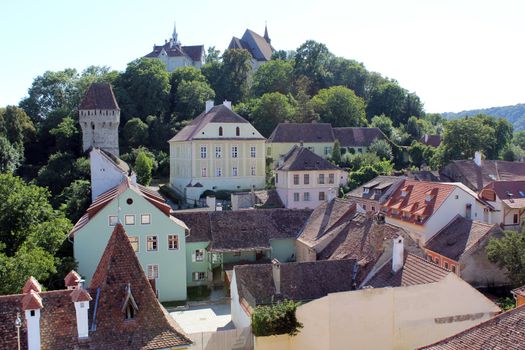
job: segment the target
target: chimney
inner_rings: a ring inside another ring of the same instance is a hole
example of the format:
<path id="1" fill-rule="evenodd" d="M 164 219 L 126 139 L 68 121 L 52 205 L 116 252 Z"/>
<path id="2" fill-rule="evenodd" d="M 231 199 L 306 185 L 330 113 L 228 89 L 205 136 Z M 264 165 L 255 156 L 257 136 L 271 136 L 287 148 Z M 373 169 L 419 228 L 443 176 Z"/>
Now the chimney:
<path id="1" fill-rule="evenodd" d="M 77 288 L 78 284 L 81 279 L 80 275 L 75 271 L 73 270 L 68 273 L 64 280 L 65 284 L 65 285 L 68 290 L 72 290 Z"/>
<path id="2" fill-rule="evenodd" d="M 403 241 L 404 241 L 403 237 L 399 236 L 398 237 L 393 239 L 392 256 L 392 270 L 394 273 L 398 271 L 403 267 L 404 253 L 404 246 Z"/>
<path id="3" fill-rule="evenodd" d="M 223 105 L 227 107 L 227 108 L 231 110 L 232 109 L 231 102 L 232 101 L 224 100 Z"/>
<path id="4" fill-rule="evenodd" d="M 474 161 L 477 166 L 480 167 L 482 166 L 482 155 L 480 151 L 476 151 L 474 157 Z"/>
<path id="5" fill-rule="evenodd" d="M 276 258 L 272 259 L 272 273 L 273 281 L 275 286 L 275 290 L 277 295 L 281 294 L 280 284 L 281 282 L 280 267 L 280 263 Z"/>
<path id="6" fill-rule="evenodd" d="M 427 134 L 425 134 L 424 137 L 424 142 L 427 143 L 428 141 L 428 139 L 429 135 Z"/>
<path id="7" fill-rule="evenodd" d="M 205 113 L 208 113 L 214 106 L 214 101 L 212 100 L 207 100 L 206 102 L 205 109 Z"/>
<path id="8" fill-rule="evenodd" d="M 88 292 L 83 288 L 83 281 L 81 278 L 78 282 L 77 286 L 70 295 L 75 307 L 76 318 L 78 338 L 87 338 L 89 334 L 88 321 L 88 317 L 89 303 L 92 299 Z"/>
<path id="9" fill-rule="evenodd" d="M 22 300 L 22 309 L 25 314 L 26 323 L 27 327 L 27 336 L 28 350 L 41 350 L 40 327 L 40 311 L 43 307 L 41 297 L 32 288 L 24 297 Z"/>

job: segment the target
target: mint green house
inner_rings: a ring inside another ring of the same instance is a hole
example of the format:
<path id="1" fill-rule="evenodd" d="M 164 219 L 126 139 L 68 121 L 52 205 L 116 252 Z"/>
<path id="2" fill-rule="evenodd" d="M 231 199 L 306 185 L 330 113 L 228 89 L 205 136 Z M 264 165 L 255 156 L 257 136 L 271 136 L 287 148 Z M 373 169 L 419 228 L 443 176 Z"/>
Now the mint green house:
<path id="1" fill-rule="evenodd" d="M 136 253 L 140 263 L 160 301 L 183 300 L 187 298 L 187 281 L 186 236 L 189 230 L 184 223 L 170 215 L 171 208 L 158 195 L 139 185 L 134 184 L 130 179 L 124 179 L 121 184 L 101 194 L 88 209 L 85 215 L 79 220 L 71 231 L 70 236 L 74 241 L 74 256 L 78 263 L 78 271 L 89 284 L 113 229 L 117 222 L 122 223 Z"/>

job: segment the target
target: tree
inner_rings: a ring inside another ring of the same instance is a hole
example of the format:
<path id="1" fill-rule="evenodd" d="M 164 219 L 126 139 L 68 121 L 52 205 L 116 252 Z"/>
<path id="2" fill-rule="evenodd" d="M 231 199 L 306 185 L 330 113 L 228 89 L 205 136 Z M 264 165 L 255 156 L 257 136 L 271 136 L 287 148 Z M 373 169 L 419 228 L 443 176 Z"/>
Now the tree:
<path id="1" fill-rule="evenodd" d="M 15 147 L 4 137 L 0 135 L 0 173 L 12 173 L 19 167 L 22 162 L 22 156 L 19 150 Z"/>
<path id="2" fill-rule="evenodd" d="M 178 101 L 176 97 L 178 89 L 180 84 L 184 81 L 190 82 L 195 81 L 206 83 L 206 78 L 200 70 L 194 67 L 179 67 L 173 71 L 170 77 L 170 86 L 169 101 L 170 105 L 169 112 L 170 114 L 176 110 Z"/>
<path id="3" fill-rule="evenodd" d="M 9 174 L 0 174 L 0 247 L 0 281 L 0 293 L 17 293 L 30 275 L 34 276 L 42 282 L 46 281 L 56 270 L 57 265 L 61 263 L 62 257 L 54 256 L 58 252 L 72 226 L 69 220 L 65 218 L 62 212 L 53 209 L 48 200 L 50 196 L 49 192 L 45 189 L 35 185 L 28 185 L 19 178 Z"/>
<path id="4" fill-rule="evenodd" d="M 521 130 L 522 131 L 516 131 L 513 136 L 512 142 L 516 145 L 520 147 L 521 149 L 525 150 L 525 131 Z"/>
<path id="5" fill-rule="evenodd" d="M 291 120 L 295 114 L 295 110 L 287 97 L 277 91 L 273 93 L 267 93 L 257 100 L 252 113 L 254 127 L 264 136 L 268 137 L 279 122 L 280 123 Z"/>
<path id="6" fill-rule="evenodd" d="M 329 62 L 327 69 L 330 71 L 330 86 L 344 86 L 354 91 L 357 96 L 364 98 L 365 96 L 365 90 L 368 73 L 363 64 L 356 61 L 339 57 L 333 57 Z"/>
<path id="7" fill-rule="evenodd" d="M 73 222 L 77 222 L 84 214 L 91 203 L 91 185 L 89 180 L 75 180 L 67 187 L 63 191 L 60 196 L 60 200 L 62 204 L 60 208 L 65 214 L 65 216 Z"/>
<path id="8" fill-rule="evenodd" d="M 525 232 L 505 231 L 503 237 L 499 238 L 492 238 L 487 245 L 487 253 L 489 260 L 506 269 L 508 278 L 516 285 L 523 285 L 525 281 Z"/>
<path id="9" fill-rule="evenodd" d="M 333 127 L 352 126 L 361 126 L 366 125 L 365 107 L 363 99 L 355 95 L 353 91 L 347 88 L 340 86 L 336 86 L 320 90 L 318 94 L 312 98 L 311 102 L 314 110 L 318 113 L 322 122 L 331 123 Z"/>
<path id="10" fill-rule="evenodd" d="M 333 56 L 325 45 L 312 40 L 308 40 L 297 49 L 294 62 L 294 75 L 297 77 L 304 76 L 311 80 L 312 84 L 307 94 L 313 95 L 317 93 L 320 89 L 328 87 L 331 79 L 331 74 L 328 68 L 328 66 Z"/>
<path id="11" fill-rule="evenodd" d="M 420 140 L 423 135 L 423 128 L 417 117 L 411 116 L 407 121 L 405 127 L 406 132 L 411 135 L 414 140 Z"/>
<path id="12" fill-rule="evenodd" d="M 303 326 L 296 318 L 296 313 L 297 307 L 301 304 L 290 300 L 286 300 L 267 306 L 257 306 L 251 316 L 252 329 L 255 336 L 267 336 L 283 334 L 287 334 L 291 336 L 295 336 Z"/>
<path id="13" fill-rule="evenodd" d="M 34 138 L 36 131 L 33 123 L 24 110 L 15 106 L 8 106 L 4 108 L 0 108 L 0 136 L 4 136 L 12 145 L 23 152 L 24 149 L 23 144 L 29 142 Z"/>
<path id="14" fill-rule="evenodd" d="M 424 163 L 431 166 L 431 161 L 435 153 L 435 149 L 420 142 L 414 140 L 411 145 L 407 150 L 411 161 L 414 166 L 420 167 Z"/>
<path id="15" fill-rule="evenodd" d="M 168 97 L 170 89 L 169 79 L 169 75 L 164 64 L 160 60 L 147 58 L 140 58 L 128 64 L 125 72 L 121 74 L 115 83 L 115 91 L 122 113 L 122 122 L 126 121 L 133 116 L 143 119 L 149 115 L 159 115 L 167 109 Z"/>
<path id="16" fill-rule="evenodd" d="M 135 163 L 135 171 L 137 175 L 137 181 L 144 186 L 148 186 L 150 183 L 152 178 L 153 160 L 143 151 L 139 151 Z"/>
<path id="17" fill-rule="evenodd" d="M 231 101 L 235 104 L 244 100 L 248 92 L 248 76 L 251 71 L 251 64 L 250 66 L 251 55 L 246 49 L 229 49 L 224 52 L 222 59 L 221 75 L 222 83 L 222 91 L 218 91 L 214 89 L 217 95 L 219 101 L 226 99 Z"/>
<path id="18" fill-rule="evenodd" d="M 254 97 L 258 97 L 269 92 L 279 92 L 286 95 L 291 92 L 293 77 L 293 67 L 292 62 L 283 60 L 271 60 L 260 66 L 254 74 L 251 90 Z"/>
<path id="19" fill-rule="evenodd" d="M 39 186 L 46 187 L 55 196 L 60 194 L 64 188 L 66 188 L 75 178 L 75 170 L 74 166 L 75 162 L 75 158 L 70 153 L 64 152 L 58 152 L 51 155 L 46 165 L 41 168 L 38 172 L 38 175 L 36 181 Z"/>
<path id="20" fill-rule="evenodd" d="M 382 160 L 392 160 L 393 156 L 392 155 L 392 148 L 390 144 L 387 140 L 383 139 L 375 139 L 371 144 L 369 147 L 369 152 L 374 153 Z"/>
<path id="21" fill-rule="evenodd" d="M 383 114 L 382 115 L 374 116 L 371 120 L 371 122 L 370 126 L 379 128 L 386 136 L 390 138 L 392 136 L 393 128 L 392 120 Z"/>
<path id="22" fill-rule="evenodd" d="M 135 148 L 141 146 L 146 146 L 148 139 L 148 125 L 139 118 L 133 118 L 128 120 L 125 125 L 123 131 L 123 135 L 128 147 L 131 148 Z"/>
<path id="23" fill-rule="evenodd" d="M 65 152 L 69 151 L 74 153 L 79 154 L 81 147 L 81 137 L 77 122 L 73 118 L 69 117 L 64 118 L 60 124 L 55 128 L 51 129 L 49 132 L 50 135 L 54 136 L 57 150 Z"/>
<path id="24" fill-rule="evenodd" d="M 459 119 L 448 122 L 445 128 L 443 140 L 443 153 L 444 161 L 473 158 L 476 151 L 484 151 L 487 149 L 494 149 L 492 144 L 496 141 L 495 130 L 489 126 L 484 124 L 480 118 L 467 118 Z"/>
<path id="25" fill-rule="evenodd" d="M 215 96 L 215 93 L 207 83 L 199 81 L 189 81 L 183 80 L 179 85 L 175 97 L 175 112 L 177 116 L 177 120 L 185 120 L 192 119 L 199 115 L 204 110 L 205 102 L 208 100 L 213 100 Z"/>
<path id="26" fill-rule="evenodd" d="M 340 143 L 338 139 L 336 139 L 334 143 L 333 149 L 332 152 L 332 160 L 335 164 L 339 165 L 341 162 L 341 148 Z"/>

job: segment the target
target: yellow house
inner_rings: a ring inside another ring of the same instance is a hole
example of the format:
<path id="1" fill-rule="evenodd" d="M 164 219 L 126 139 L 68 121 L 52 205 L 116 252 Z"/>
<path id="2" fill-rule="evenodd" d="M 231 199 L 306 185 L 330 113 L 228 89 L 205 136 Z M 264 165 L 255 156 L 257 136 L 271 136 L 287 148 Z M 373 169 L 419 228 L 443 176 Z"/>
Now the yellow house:
<path id="1" fill-rule="evenodd" d="M 265 183 L 265 138 L 245 119 L 231 110 L 231 102 L 226 101 L 221 105 L 213 106 L 213 101 L 206 101 L 206 110 L 170 140 L 170 184 L 173 189 L 190 201 L 197 200 L 204 191 L 229 190 L 233 191 L 264 188 Z"/>

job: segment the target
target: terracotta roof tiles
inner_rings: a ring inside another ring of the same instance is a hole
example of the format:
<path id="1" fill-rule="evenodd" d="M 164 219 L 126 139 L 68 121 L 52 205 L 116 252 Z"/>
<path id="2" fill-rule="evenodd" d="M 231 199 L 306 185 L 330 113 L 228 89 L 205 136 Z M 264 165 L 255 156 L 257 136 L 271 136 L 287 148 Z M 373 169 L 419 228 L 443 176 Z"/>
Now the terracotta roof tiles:
<path id="1" fill-rule="evenodd" d="M 23 294 L 28 293 L 32 290 L 38 293 L 42 291 L 42 288 L 39 282 L 32 276 L 30 276 L 24 285 L 22 289 L 22 292 Z"/>
<path id="2" fill-rule="evenodd" d="M 120 109 L 115 98 L 111 85 L 107 83 L 92 83 L 88 89 L 79 107 L 79 110 L 87 110 L 102 109 L 107 110 Z"/>

